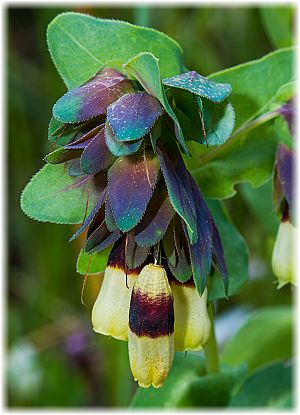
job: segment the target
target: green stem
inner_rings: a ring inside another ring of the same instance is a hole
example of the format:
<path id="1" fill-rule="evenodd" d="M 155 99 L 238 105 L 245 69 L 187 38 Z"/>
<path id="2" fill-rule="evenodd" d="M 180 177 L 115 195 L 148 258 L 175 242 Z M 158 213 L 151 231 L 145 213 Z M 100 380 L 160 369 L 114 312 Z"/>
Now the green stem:
<path id="1" fill-rule="evenodd" d="M 214 304 L 213 302 L 209 302 L 207 307 L 208 309 L 208 313 L 211 324 L 211 332 L 210 337 L 206 346 L 204 350 L 205 356 L 205 362 L 206 370 L 207 374 L 220 372 L 219 371 L 219 363 L 218 348 L 215 334 L 214 321 Z"/>

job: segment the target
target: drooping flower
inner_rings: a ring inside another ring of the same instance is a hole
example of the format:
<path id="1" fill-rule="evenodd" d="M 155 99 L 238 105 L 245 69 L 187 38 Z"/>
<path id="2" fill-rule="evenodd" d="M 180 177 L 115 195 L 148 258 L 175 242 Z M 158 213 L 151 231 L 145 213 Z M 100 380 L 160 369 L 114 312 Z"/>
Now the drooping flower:
<path id="1" fill-rule="evenodd" d="M 92 311 L 92 322 L 94 331 L 123 340 L 128 340 L 130 365 L 134 376 L 141 386 L 161 387 L 172 365 L 174 351 L 201 350 L 207 342 L 210 332 L 210 322 L 206 311 L 208 277 L 217 269 L 222 278 L 226 294 L 228 290 L 228 278 L 221 240 L 217 227 L 198 186 L 186 167 L 179 149 L 184 149 L 182 132 L 173 110 L 164 99 L 164 85 L 168 87 L 170 95 L 174 93 L 175 101 L 184 110 L 177 91 L 181 89 L 191 92 L 192 106 L 184 113 L 195 111 L 188 124 L 201 117 L 201 133 L 190 137 L 203 144 L 207 141 L 204 126 L 211 127 L 210 117 L 213 103 L 219 103 L 228 97 L 232 88 L 227 84 L 218 84 L 192 72 L 163 80 L 158 88 L 161 93 L 149 88 L 144 78 L 133 72 L 134 81 L 129 79 L 123 74 L 111 68 L 106 68 L 97 73 L 90 81 L 66 93 L 54 106 L 53 117 L 49 130 L 51 140 L 59 147 L 46 157 L 47 162 L 54 164 L 64 163 L 69 175 L 82 180 L 91 179 L 96 202 L 71 240 L 86 231 L 85 253 L 93 254 L 113 245 L 108 261 L 102 285 Z M 212 139 L 212 145 L 219 144 Z"/>
<path id="2" fill-rule="evenodd" d="M 174 356 L 174 313 L 172 292 L 169 284 L 166 272 L 162 266 L 150 264 L 145 266 L 139 275 L 133 289 L 130 303 L 128 344 L 130 367 L 135 380 L 143 387 L 148 387 L 152 385 L 157 388 L 161 387 L 170 370 Z"/>
<path id="3" fill-rule="evenodd" d="M 274 189 L 273 193 L 274 199 L 274 205 L 281 221 L 276 238 L 272 256 L 272 265 L 273 271 L 278 279 L 278 288 L 280 288 L 288 283 L 296 284 L 296 229 L 294 225 L 295 222 L 294 217 L 295 212 L 294 199 L 294 186 L 293 182 L 294 166 L 294 152 L 281 142 L 278 147 L 274 172 Z"/>
<path id="4" fill-rule="evenodd" d="M 104 335 L 108 335 L 120 340 L 128 341 L 128 325 L 129 307 L 132 289 L 139 273 L 139 269 L 127 269 L 124 254 L 124 250 L 125 240 L 115 244 L 109 256 L 102 285 L 92 311 L 92 322 L 94 331 Z"/>
<path id="5" fill-rule="evenodd" d="M 297 233 L 296 228 L 292 225 L 288 219 L 281 222 L 279 226 L 276 238 L 272 256 L 272 267 L 274 273 L 278 279 L 278 287 L 279 289 L 288 283 L 296 284 L 296 237 Z"/>
<path id="6" fill-rule="evenodd" d="M 173 278 L 172 285 L 172 291 L 174 298 L 175 326 L 175 351 L 198 351 L 203 349 L 209 338 L 211 329 L 211 325 L 207 311 L 207 287 L 201 296 L 199 294 L 192 279 L 185 283 L 181 283 Z"/>

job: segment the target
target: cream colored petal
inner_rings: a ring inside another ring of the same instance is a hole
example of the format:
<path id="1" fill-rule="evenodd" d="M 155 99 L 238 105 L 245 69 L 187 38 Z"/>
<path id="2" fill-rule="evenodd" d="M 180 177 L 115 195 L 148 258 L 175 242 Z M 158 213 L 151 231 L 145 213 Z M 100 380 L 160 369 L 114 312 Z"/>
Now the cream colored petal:
<path id="1" fill-rule="evenodd" d="M 201 350 L 208 340 L 210 334 L 211 326 L 207 311 L 207 288 L 201 297 L 194 286 L 186 286 L 173 283 L 172 288 L 174 300 L 175 326 L 174 334 L 175 338 L 175 351 L 185 351 L 189 350 L 194 351 Z"/>
<path id="2" fill-rule="evenodd" d="M 289 221 L 285 221 L 280 223 L 274 247 L 272 257 L 272 266 L 274 274 L 277 276 L 279 284 L 277 288 L 280 288 L 286 284 L 291 283 L 296 284 L 296 241 L 297 233 L 296 229 Z"/>
<path id="3" fill-rule="evenodd" d="M 146 388 L 152 385 L 153 387 L 157 388 L 161 387 L 168 374 L 173 362 L 174 354 L 174 334 L 162 336 L 155 338 L 151 338 L 144 336 L 139 337 L 129 330 L 128 339 L 128 346 L 130 365 L 133 376 L 136 382 L 138 381 L 139 386 Z"/>
<path id="4" fill-rule="evenodd" d="M 133 285 L 137 278 L 137 275 L 133 274 L 127 274 L 127 284 L 129 288 L 126 287 L 126 273 L 121 269 L 115 268 L 108 266 L 105 271 L 103 282 L 98 296 L 92 311 L 92 322 L 94 331 L 102 334 L 111 336 L 117 339 L 124 340 L 128 340 L 128 328 L 129 308 L 132 289 Z"/>

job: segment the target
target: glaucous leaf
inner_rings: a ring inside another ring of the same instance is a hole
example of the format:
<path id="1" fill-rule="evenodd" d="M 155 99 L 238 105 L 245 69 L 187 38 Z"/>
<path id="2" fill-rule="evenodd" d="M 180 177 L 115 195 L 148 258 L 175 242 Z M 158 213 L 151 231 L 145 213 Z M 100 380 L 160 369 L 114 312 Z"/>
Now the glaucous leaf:
<path id="1" fill-rule="evenodd" d="M 180 125 L 176 116 L 167 99 L 162 83 L 158 60 L 152 53 L 144 52 L 139 54 L 127 62 L 124 66 L 124 68 L 128 74 L 136 78 L 141 84 L 147 92 L 157 98 L 169 116 L 173 119 L 175 127 L 175 134 L 184 152 L 188 154 L 188 152 Z"/>
<path id="2" fill-rule="evenodd" d="M 82 222 L 86 208 L 86 202 L 88 193 L 88 189 L 91 185 L 94 190 L 90 192 L 88 215 L 96 201 L 99 194 L 93 176 L 73 177 L 68 175 L 67 167 L 63 165 L 52 165 L 48 164 L 41 169 L 31 180 L 27 185 L 24 190 L 21 197 L 21 207 L 25 214 L 32 218 L 37 220 L 57 223 L 74 224 Z"/>
<path id="3" fill-rule="evenodd" d="M 183 71 L 182 48 L 172 39 L 164 34 L 151 28 L 140 27 L 121 21 L 101 19 L 79 13 L 72 13 L 59 14 L 48 26 L 47 39 L 51 56 L 61 76 L 69 89 L 79 86 L 96 74 L 99 70 L 105 67 L 112 67 L 121 70 L 122 64 L 141 52 L 148 51 L 154 54 L 159 60 L 159 67 L 163 77 L 170 77 Z"/>
<path id="4" fill-rule="evenodd" d="M 150 247 L 148 246 L 139 246 L 135 241 L 133 231 L 132 231 L 127 234 L 127 242 L 125 246 L 125 250 L 126 262 L 127 264 L 130 269 L 134 269 L 142 265 L 145 261 L 150 251 Z"/>
<path id="5" fill-rule="evenodd" d="M 107 248 L 113 243 L 117 241 L 121 236 L 121 232 L 118 230 L 114 232 L 110 232 L 106 225 L 105 220 L 88 236 L 85 246 L 85 252 L 91 254 L 99 252 Z"/>
<path id="6" fill-rule="evenodd" d="M 280 361 L 263 367 L 257 370 L 248 378 L 242 386 L 238 394 L 234 396 L 230 403 L 230 408 L 256 408 L 277 409 L 292 408 L 294 403 L 293 389 L 294 389 L 293 381 L 294 377 L 292 369 L 291 362 L 287 361 Z"/>
<path id="7" fill-rule="evenodd" d="M 202 129 L 198 130 L 201 137 L 200 142 L 202 144 L 206 144 L 206 143 L 210 146 L 215 146 L 224 144 L 225 142 L 230 136 L 233 130 L 235 121 L 235 115 L 234 110 L 231 104 L 227 102 L 221 103 L 216 105 L 212 103 L 207 100 L 203 101 L 203 108 L 202 112 L 204 128 L 205 129 L 206 139 L 204 136 Z"/>
<path id="8" fill-rule="evenodd" d="M 272 307 L 265 307 L 253 312 L 245 323 L 225 346 L 222 355 L 222 362 L 232 365 L 237 365 L 243 362 L 247 362 L 249 373 L 257 368 L 270 362 L 282 359 L 286 359 L 291 357 L 293 353 L 293 329 L 294 325 L 293 320 L 293 313 L 290 306 L 276 306 Z M 254 348 L 248 346 L 256 344 Z"/>
<path id="9" fill-rule="evenodd" d="M 217 227 L 222 244 L 227 271 L 228 279 L 228 297 L 238 294 L 242 290 L 248 279 L 248 252 L 246 244 L 242 237 L 233 225 L 228 219 L 228 215 L 224 207 L 219 201 L 207 200 L 208 207 L 213 217 L 215 223 Z M 224 283 L 226 286 L 226 278 L 222 280 L 220 273 L 216 271 L 212 278 L 208 295 L 208 300 L 211 301 L 225 297 L 224 288 Z M 217 247 L 216 243 L 214 244 L 213 253 L 214 257 L 222 255 Z M 218 262 L 220 270 L 226 275 L 224 267 L 222 264 L 222 258 L 220 258 Z"/>
<path id="10" fill-rule="evenodd" d="M 144 216 L 134 230 L 135 240 L 139 246 L 151 246 L 158 242 L 163 237 L 172 218 L 175 212 L 169 199 L 167 189 L 163 186 L 158 185 L 148 205 Z"/>
<path id="11" fill-rule="evenodd" d="M 91 223 L 100 209 L 104 202 L 107 194 L 107 192 L 106 187 L 100 195 L 95 205 L 90 213 L 76 232 L 70 239 L 69 241 L 71 241 L 77 238 Z"/>
<path id="12" fill-rule="evenodd" d="M 245 134 L 237 135 L 229 140 L 222 146 L 212 149 L 204 153 L 195 142 L 189 143 L 189 149 L 193 155 L 193 159 L 186 159 L 187 166 L 199 185 L 205 197 L 218 199 L 222 199 L 234 196 L 236 192 L 235 188 L 236 184 L 244 182 L 250 182 L 254 188 L 259 186 L 269 180 L 272 174 L 278 142 L 278 138 L 272 124 L 269 122 Z"/>
<path id="13" fill-rule="evenodd" d="M 76 271 L 80 274 L 85 275 L 88 270 L 88 275 L 100 273 L 104 272 L 106 267 L 109 254 L 111 247 L 109 247 L 98 253 L 95 253 L 91 255 L 83 250 L 81 250 L 77 260 Z M 89 270 L 88 268 L 89 265 Z"/>
<path id="14" fill-rule="evenodd" d="M 107 147 L 103 128 L 92 140 L 85 149 L 82 154 L 81 159 L 81 166 L 83 171 L 88 174 L 94 174 L 104 170 L 108 168 L 115 160 L 115 156 L 111 153 Z"/>
<path id="15" fill-rule="evenodd" d="M 157 153 L 166 184 L 169 197 L 174 209 L 182 218 L 186 224 L 188 233 L 191 243 L 194 243 L 197 239 L 197 231 L 196 210 L 194 205 L 189 176 L 181 156 L 175 143 L 170 140 L 167 142 L 160 139 L 157 144 Z"/>
<path id="16" fill-rule="evenodd" d="M 58 148 L 52 152 L 47 155 L 46 155 L 44 159 L 50 164 L 59 164 L 64 162 L 70 160 L 80 157 L 82 151 L 78 149 L 71 150 L 63 148 Z"/>
<path id="17" fill-rule="evenodd" d="M 134 91 L 132 83 L 119 72 L 111 68 L 106 68 L 99 72 L 91 79 L 89 81 L 78 87 L 69 91 L 60 98 L 53 107 L 53 117 L 63 123 L 74 123 L 81 122 L 105 113 L 108 106 L 124 94 Z"/>
<path id="18" fill-rule="evenodd" d="M 146 135 L 152 127 L 159 116 L 163 114 L 163 109 L 156 98 L 146 92 L 138 92 L 134 93 L 131 93 L 124 95 L 115 102 L 110 105 L 107 110 L 107 119 L 117 140 L 122 141 L 127 141 L 136 140 Z"/>
<path id="19" fill-rule="evenodd" d="M 105 129 L 105 138 L 107 146 L 111 152 L 113 154 L 117 157 L 122 156 L 124 156 L 133 154 L 138 151 L 143 141 L 143 139 L 138 140 L 134 141 L 118 141 L 113 133 L 111 128 L 109 124 L 107 123 L 106 122 Z"/>
<path id="20" fill-rule="evenodd" d="M 193 178 L 189 175 L 190 186 L 191 188 L 191 193 L 196 211 L 197 219 L 196 217 L 197 229 L 197 233 L 198 237 L 196 242 L 189 244 L 191 264 L 195 285 L 200 295 L 202 295 L 207 283 L 208 275 L 209 277 L 212 262 L 213 230 L 212 217 L 203 197 L 198 187 Z"/>
<path id="21" fill-rule="evenodd" d="M 295 75 L 294 62 L 294 48 L 278 49 L 270 54 L 264 56 L 260 59 L 248 62 L 210 75 L 208 78 L 218 82 L 225 82 L 230 84 L 232 88 L 232 92 L 230 99 L 236 114 L 235 130 L 266 109 L 280 87 L 294 79 Z M 274 72 L 277 76 L 273 76 Z"/>
<path id="22" fill-rule="evenodd" d="M 201 97 L 207 98 L 213 102 L 218 103 L 222 101 L 229 96 L 232 90 L 230 84 L 223 84 L 219 82 L 215 82 L 204 77 L 194 71 L 190 71 L 174 76 L 170 78 L 166 78 L 162 81 L 164 85 L 186 90 Z"/>
<path id="23" fill-rule="evenodd" d="M 110 203 L 115 220 L 120 230 L 126 232 L 133 228 L 141 219 L 145 211 L 155 186 L 159 169 L 159 162 L 153 151 L 144 149 L 143 151 L 129 156 L 119 157 L 111 167 L 108 174 L 109 178 L 108 191 Z"/>

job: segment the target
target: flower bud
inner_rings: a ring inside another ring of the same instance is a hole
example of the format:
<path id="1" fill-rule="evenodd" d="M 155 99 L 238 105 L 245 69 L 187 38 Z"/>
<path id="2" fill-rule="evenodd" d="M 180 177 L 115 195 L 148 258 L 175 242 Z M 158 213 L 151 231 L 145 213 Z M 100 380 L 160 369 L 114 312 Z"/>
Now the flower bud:
<path id="1" fill-rule="evenodd" d="M 98 333 L 111 336 L 117 339 L 127 341 L 128 337 L 128 325 L 130 298 L 133 286 L 137 278 L 139 270 L 128 270 L 126 275 L 124 267 L 124 262 L 122 252 L 123 247 L 122 244 L 112 250 L 106 268 L 102 285 L 92 311 L 92 318 L 93 330 Z"/>
<path id="2" fill-rule="evenodd" d="M 183 284 L 173 279 L 172 290 L 174 297 L 175 329 L 174 335 L 176 351 L 185 351 L 189 350 L 193 351 L 197 351 L 201 350 L 208 340 L 211 329 L 211 324 L 208 316 L 206 304 L 207 302 L 207 289 L 206 287 L 201 297 L 192 281 L 190 284 L 190 282 Z"/>
<path id="3" fill-rule="evenodd" d="M 157 388 L 162 386 L 164 381 L 167 376 L 172 364 L 174 355 L 174 321 L 173 298 L 165 269 L 161 266 L 150 264 L 144 267 L 138 277 L 133 289 L 130 303 L 128 345 L 129 353 L 130 367 L 135 380 L 143 387 L 148 387 L 152 385 Z"/>
<path id="4" fill-rule="evenodd" d="M 277 278 L 279 283 L 278 288 L 280 288 L 288 283 L 296 284 L 296 231 L 295 227 L 291 224 L 289 220 L 286 220 L 280 223 L 273 251 L 272 258 L 272 265 L 273 271 Z"/>

